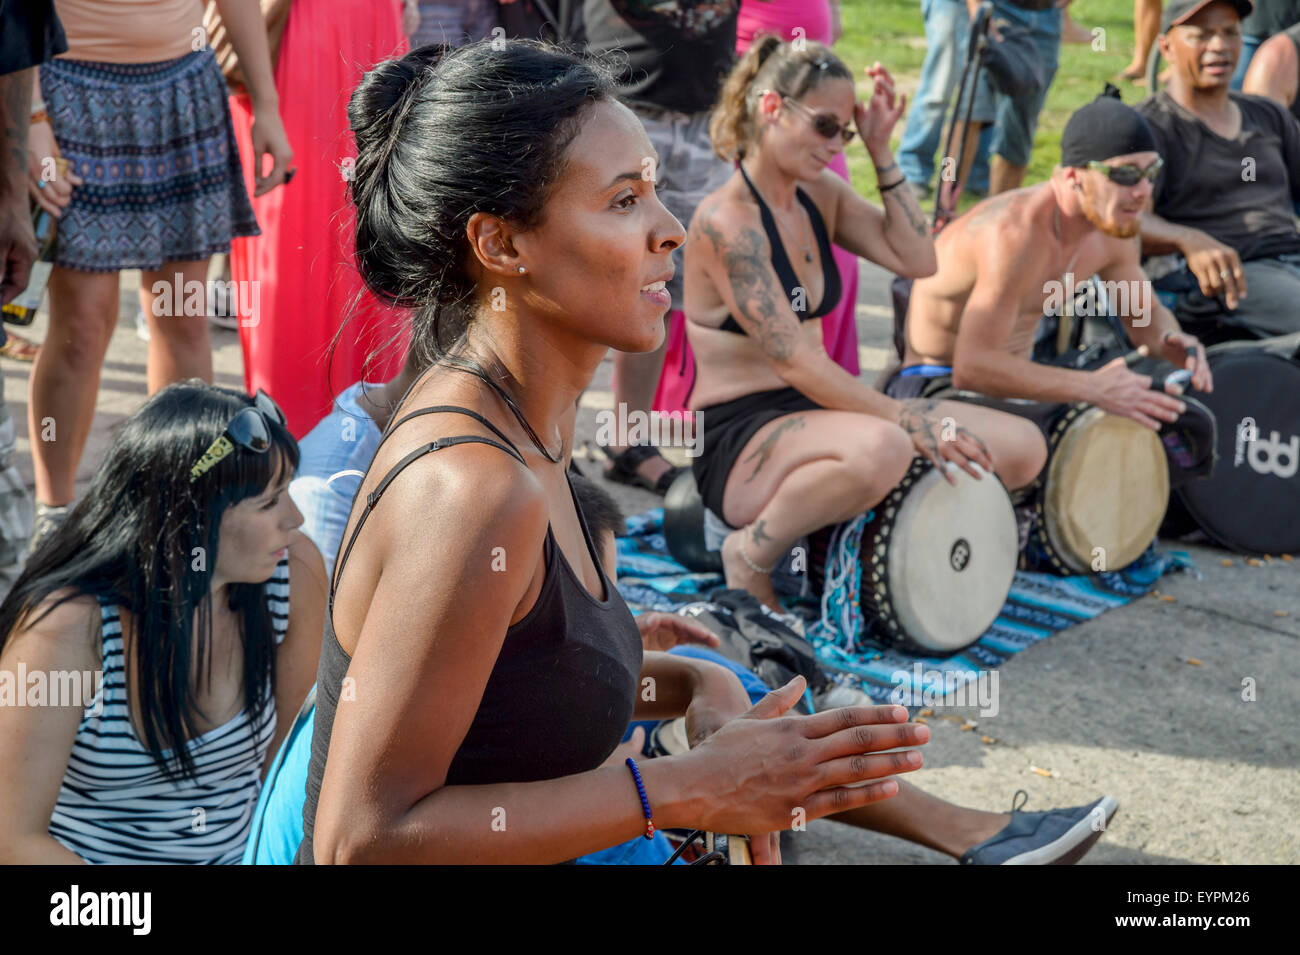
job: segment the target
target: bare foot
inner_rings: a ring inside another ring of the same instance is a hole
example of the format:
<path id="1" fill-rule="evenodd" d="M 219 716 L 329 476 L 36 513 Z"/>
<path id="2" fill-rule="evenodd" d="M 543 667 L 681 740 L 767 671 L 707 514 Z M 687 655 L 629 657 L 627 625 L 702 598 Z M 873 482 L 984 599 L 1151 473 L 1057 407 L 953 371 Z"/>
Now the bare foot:
<path id="1" fill-rule="evenodd" d="M 1133 81 L 1139 81 L 1144 79 L 1146 70 L 1146 64 L 1131 63 L 1118 74 L 1119 78 L 1127 79 Z"/>
<path id="2" fill-rule="evenodd" d="M 747 529 L 743 528 L 730 533 L 724 540 L 721 551 L 725 578 L 728 587 L 742 589 L 748 592 L 770 609 L 779 613 L 786 613 L 775 592 L 770 575 L 756 572 L 748 565 L 741 553 L 742 541 Z"/>
<path id="3" fill-rule="evenodd" d="M 1067 17 L 1063 26 L 1061 39 L 1063 43 L 1076 44 L 1091 44 L 1093 36 L 1090 30 L 1076 23 Z"/>

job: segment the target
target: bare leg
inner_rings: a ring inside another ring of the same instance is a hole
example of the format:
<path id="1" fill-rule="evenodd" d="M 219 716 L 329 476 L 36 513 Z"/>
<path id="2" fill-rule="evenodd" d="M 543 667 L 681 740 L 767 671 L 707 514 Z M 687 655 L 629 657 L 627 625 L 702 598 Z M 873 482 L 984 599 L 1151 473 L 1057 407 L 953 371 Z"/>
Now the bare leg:
<path id="1" fill-rule="evenodd" d="M 1139 83 L 1143 82 L 1150 50 L 1158 33 L 1162 9 L 1162 0 L 1135 0 L 1134 11 L 1135 47 L 1133 58 L 1128 66 L 1122 71 L 1122 75 Z"/>
<path id="2" fill-rule="evenodd" d="M 904 475 L 914 454 L 911 442 L 900 428 L 875 417 L 848 412 L 815 410 L 785 416 L 767 423 L 745 446 L 731 470 L 724 496 L 724 520 L 738 529 L 726 537 L 721 551 L 727 586 L 745 589 L 776 611 L 781 608 L 771 584 L 770 569 L 802 535 L 862 513 L 880 501 Z"/>
<path id="3" fill-rule="evenodd" d="M 1073 21 L 1068 7 L 1063 11 L 1062 22 L 1062 42 L 1074 44 L 1090 44 L 1093 38 L 1091 31 Z"/>
<path id="4" fill-rule="evenodd" d="M 213 369 L 207 315 L 207 276 L 209 260 L 164 263 L 162 269 L 142 271 L 140 290 L 141 307 L 148 320 L 150 332 L 147 367 L 148 390 L 151 395 L 168 384 L 194 377 L 212 383 Z M 182 306 L 178 311 L 174 306 L 179 302 Z M 192 307 L 201 301 L 201 308 Z"/>
<path id="5" fill-rule="evenodd" d="M 1020 188 L 1023 182 L 1028 166 L 1019 166 L 1009 163 L 1001 155 L 993 156 L 990 173 L 990 195 L 997 195 L 1004 192 Z"/>
<path id="6" fill-rule="evenodd" d="M 55 506 L 70 504 L 74 498 L 76 473 L 93 421 L 102 365 L 118 314 L 118 272 L 97 273 L 54 267 L 49 283 L 50 306 L 49 331 L 32 370 L 29 384 L 28 425 L 31 442 L 37 502 Z"/>
<path id="7" fill-rule="evenodd" d="M 1028 420 L 1005 412 L 955 401 L 944 400 L 936 403 L 935 412 L 943 418 L 952 417 L 955 427 L 964 427 L 982 441 L 989 451 L 995 472 L 1009 490 L 1013 491 L 1028 485 L 1036 478 L 1046 462 L 1047 453 L 1046 442 L 1039 428 Z"/>
<path id="8" fill-rule="evenodd" d="M 900 838 L 958 858 L 971 847 L 992 837 L 1010 822 L 1010 814 L 987 812 L 958 806 L 927 793 L 905 780 L 897 779 L 899 790 L 893 798 L 831 816 L 838 822 Z"/>

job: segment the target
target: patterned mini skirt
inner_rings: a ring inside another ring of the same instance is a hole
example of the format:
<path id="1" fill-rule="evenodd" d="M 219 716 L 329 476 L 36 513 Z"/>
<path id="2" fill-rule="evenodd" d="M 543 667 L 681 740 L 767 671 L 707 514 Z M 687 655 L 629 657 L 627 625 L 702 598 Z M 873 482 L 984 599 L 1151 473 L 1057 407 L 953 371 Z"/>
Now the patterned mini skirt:
<path id="1" fill-rule="evenodd" d="M 75 188 L 59 222 L 55 260 L 58 265 L 91 272 L 161 268 L 164 263 L 206 259 L 214 254 L 228 252 L 232 237 L 260 235 L 244 182 L 228 104 L 226 85 L 210 47 L 176 59 L 152 63 L 116 63 L 55 59 L 40 65 L 41 90 L 60 152 L 85 183 Z"/>

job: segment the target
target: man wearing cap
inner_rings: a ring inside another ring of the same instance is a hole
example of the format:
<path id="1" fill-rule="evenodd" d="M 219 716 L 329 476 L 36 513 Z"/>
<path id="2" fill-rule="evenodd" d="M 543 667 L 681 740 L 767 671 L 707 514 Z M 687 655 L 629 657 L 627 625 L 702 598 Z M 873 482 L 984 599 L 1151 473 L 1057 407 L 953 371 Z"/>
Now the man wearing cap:
<path id="1" fill-rule="evenodd" d="M 945 396 L 959 388 L 995 397 L 1057 402 L 1083 401 L 1156 429 L 1179 418 L 1185 407 L 1175 396 L 1150 389 L 1151 378 L 1132 372 L 1122 357 L 1090 372 L 1038 364 L 1030 360 L 1036 329 L 1045 313 L 1095 273 L 1117 293 L 1115 304 L 1134 344 L 1192 373 L 1193 386 L 1207 391 L 1212 383 L 1202 347 L 1153 296 L 1140 266 L 1137 236 L 1160 158 L 1149 126 L 1133 109 L 1107 95 L 1075 111 L 1061 136 L 1062 160 L 1047 182 L 986 199 L 947 226 L 936 239 L 938 273 L 914 284 L 906 319 L 904 364 L 887 380 L 884 390 L 895 398 Z"/>
<path id="2" fill-rule="evenodd" d="M 1178 257 L 1152 275 L 1159 290 L 1170 299 L 1180 320 L 1204 326 L 1219 338 L 1267 337 L 1300 330 L 1300 233 L 1291 214 L 1293 201 L 1300 200 L 1300 125 L 1282 106 L 1268 98 L 1231 92 L 1229 84 L 1242 49 L 1241 17 L 1252 9 L 1250 0 L 1175 0 L 1164 9 L 1159 46 L 1171 69 L 1169 86 L 1135 107 L 1148 121 L 1165 164 L 1152 192 L 1152 209 L 1142 219 L 1143 253 L 1176 253 Z"/>

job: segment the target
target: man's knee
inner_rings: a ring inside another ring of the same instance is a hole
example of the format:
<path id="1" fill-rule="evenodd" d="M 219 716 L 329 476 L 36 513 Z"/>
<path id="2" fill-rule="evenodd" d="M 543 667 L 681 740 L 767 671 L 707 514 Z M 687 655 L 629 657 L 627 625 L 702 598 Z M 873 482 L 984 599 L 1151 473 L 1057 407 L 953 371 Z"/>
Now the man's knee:
<path id="1" fill-rule="evenodd" d="M 1048 451 L 1045 438 L 1037 425 L 1028 420 L 1009 416 L 1006 426 L 1010 453 L 1008 462 L 993 462 L 999 476 L 1011 491 L 1029 485 L 1039 475 L 1046 463 Z"/>

